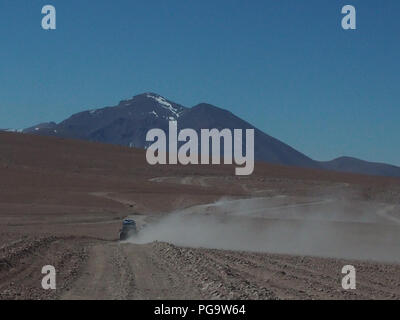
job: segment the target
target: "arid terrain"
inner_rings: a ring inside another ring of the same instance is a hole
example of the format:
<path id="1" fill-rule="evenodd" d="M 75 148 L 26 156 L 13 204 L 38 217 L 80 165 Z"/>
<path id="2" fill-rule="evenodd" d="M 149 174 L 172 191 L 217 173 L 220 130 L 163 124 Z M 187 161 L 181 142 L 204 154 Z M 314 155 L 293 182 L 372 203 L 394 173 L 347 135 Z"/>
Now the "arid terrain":
<path id="1" fill-rule="evenodd" d="M 111 145 L 10 133 L 0 133 L 0 299 L 400 299 L 400 179 L 357 175 L 257 163 L 253 176 L 237 178 L 231 166 L 148 166 L 144 151 Z M 133 217 L 139 225 L 138 236 L 123 242 L 117 241 L 122 218 Z M 57 270 L 57 290 L 43 291 L 41 268 L 52 264 Z M 357 290 L 342 290 L 342 267 L 349 264 L 357 269 Z"/>

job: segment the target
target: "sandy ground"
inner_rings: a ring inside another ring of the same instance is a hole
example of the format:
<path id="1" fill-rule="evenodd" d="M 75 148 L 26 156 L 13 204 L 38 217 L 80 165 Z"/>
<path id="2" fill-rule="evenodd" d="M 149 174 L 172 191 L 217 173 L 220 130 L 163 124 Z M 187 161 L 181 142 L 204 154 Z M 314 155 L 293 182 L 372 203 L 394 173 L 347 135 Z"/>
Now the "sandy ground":
<path id="1" fill-rule="evenodd" d="M 0 299 L 400 299 L 400 185 L 399 180 L 257 164 L 255 175 L 245 178 L 234 177 L 230 167 L 147 167 L 142 151 L 76 141 L 0 133 Z M 122 218 L 130 216 L 137 220 L 140 230 L 138 236 L 122 243 L 117 240 Z M 349 264 L 357 269 L 357 290 L 346 291 L 341 288 L 342 267 Z M 53 265 L 57 271 L 57 290 L 44 291 L 41 287 L 43 265 Z"/>

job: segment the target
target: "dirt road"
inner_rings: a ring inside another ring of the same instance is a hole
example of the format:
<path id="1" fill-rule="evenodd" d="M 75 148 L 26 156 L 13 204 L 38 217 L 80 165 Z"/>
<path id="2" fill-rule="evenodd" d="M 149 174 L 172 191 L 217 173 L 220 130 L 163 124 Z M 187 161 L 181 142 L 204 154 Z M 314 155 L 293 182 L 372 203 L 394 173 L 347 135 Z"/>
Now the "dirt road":
<path id="1" fill-rule="evenodd" d="M 397 276 L 400 271 L 400 266 L 392 265 L 381 265 L 362 262 L 351 262 L 357 269 L 359 287 L 354 291 L 344 291 L 341 287 L 341 268 L 350 262 L 340 260 L 226 251 L 218 250 L 182 248 L 164 243 L 155 243 L 144 245 L 110 243 L 94 245 L 89 251 L 89 257 L 78 278 L 67 292 L 61 294 L 61 299 L 231 299 L 366 299 L 370 298 L 381 299 L 400 299 L 400 280 Z"/>
<path id="2" fill-rule="evenodd" d="M 200 294 L 189 278 L 184 278 L 181 270 L 175 269 L 164 261 L 162 257 L 158 255 L 151 245 L 123 245 L 116 243 L 104 245 L 96 245 L 91 248 L 90 255 L 94 259 L 89 259 L 87 265 L 82 269 L 81 276 L 67 293 L 60 298 L 65 299 L 187 299 L 200 297 Z"/>

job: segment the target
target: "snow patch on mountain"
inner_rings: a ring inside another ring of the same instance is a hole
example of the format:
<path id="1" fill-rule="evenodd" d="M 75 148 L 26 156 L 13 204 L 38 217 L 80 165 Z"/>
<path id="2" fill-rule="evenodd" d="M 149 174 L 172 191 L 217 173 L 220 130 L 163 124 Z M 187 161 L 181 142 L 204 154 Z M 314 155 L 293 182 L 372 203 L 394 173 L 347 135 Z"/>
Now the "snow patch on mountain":
<path id="1" fill-rule="evenodd" d="M 153 114 L 154 116 L 158 118 L 159 117 L 157 113 L 153 110 L 153 111 L 148 114 Z"/>
<path id="2" fill-rule="evenodd" d="M 152 94 L 146 94 L 147 98 L 150 98 L 154 100 L 162 107 L 170 111 L 175 117 L 175 118 L 179 118 L 180 114 L 179 110 L 176 108 L 174 108 L 172 104 L 168 102 L 165 98 L 161 96 L 157 96 Z"/>
<path id="3" fill-rule="evenodd" d="M 100 116 L 98 115 L 102 114 L 103 110 L 101 109 L 92 109 L 94 110 L 90 110 L 89 112 L 91 115 Z"/>

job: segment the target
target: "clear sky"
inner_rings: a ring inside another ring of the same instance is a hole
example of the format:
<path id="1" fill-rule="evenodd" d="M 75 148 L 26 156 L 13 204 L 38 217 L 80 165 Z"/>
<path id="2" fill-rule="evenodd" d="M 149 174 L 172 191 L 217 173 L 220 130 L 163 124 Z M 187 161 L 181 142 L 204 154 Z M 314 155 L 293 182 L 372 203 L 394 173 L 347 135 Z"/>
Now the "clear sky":
<path id="1" fill-rule="evenodd" d="M 40 122 L 53 120 L 57 122 L 78 111 L 115 104 L 121 100 L 143 92 L 153 91 L 186 106 L 192 106 L 200 102 L 207 102 L 229 110 L 261 129 L 317 160 L 326 160 L 345 155 L 400 165 L 400 0 L 394 0 L 200 0 L 114 0 L 0 0 L 0 128 L 23 128 Z M 41 28 L 41 7 L 46 4 L 53 4 L 57 11 L 57 31 L 46 31 Z M 353 4 L 357 10 L 357 30 L 344 31 L 341 27 L 341 7 L 347 4 Z"/>

